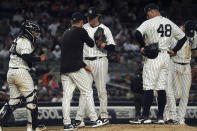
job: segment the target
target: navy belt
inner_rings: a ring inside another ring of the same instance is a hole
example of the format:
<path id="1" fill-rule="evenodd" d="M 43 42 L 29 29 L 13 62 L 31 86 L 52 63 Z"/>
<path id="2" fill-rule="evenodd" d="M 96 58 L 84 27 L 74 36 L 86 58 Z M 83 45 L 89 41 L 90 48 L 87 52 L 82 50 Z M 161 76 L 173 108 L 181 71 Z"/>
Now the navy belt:
<path id="1" fill-rule="evenodd" d="M 90 60 L 91 61 L 102 58 L 103 57 L 85 57 L 85 60 Z"/>
<path id="2" fill-rule="evenodd" d="M 25 68 L 21 68 L 15 67 L 9 67 L 12 69 L 23 69 Z M 25 70 L 29 71 L 30 70 L 26 69 Z"/>
<path id="3" fill-rule="evenodd" d="M 20 68 L 10 67 L 12 69 L 18 69 Z"/>
<path id="4" fill-rule="evenodd" d="M 190 63 L 180 63 L 174 62 L 174 63 L 182 65 L 186 65 Z"/>

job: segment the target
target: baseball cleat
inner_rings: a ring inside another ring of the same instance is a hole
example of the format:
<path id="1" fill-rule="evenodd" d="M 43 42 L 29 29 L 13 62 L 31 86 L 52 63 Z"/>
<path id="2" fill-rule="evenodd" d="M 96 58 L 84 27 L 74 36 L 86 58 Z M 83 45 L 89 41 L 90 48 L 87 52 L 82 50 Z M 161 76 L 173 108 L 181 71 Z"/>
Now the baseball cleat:
<path id="1" fill-rule="evenodd" d="M 158 124 L 164 124 L 165 122 L 163 119 L 163 117 L 158 117 L 157 121 L 153 123 Z"/>
<path id="2" fill-rule="evenodd" d="M 101 120 L 103 124 L 104 125 L 109 124 L 109 119 L 107 118 L 101 118 Z"/>
<path id="3" fill-rule="evenodd" d="M 142 124 L 151 124 L 152 122 L 152 121 L 149 117 L 143 116 L 144 117 L 140 118 Z"/>
<path id="4" fill-rule="evenodd" d="M 95 128 L 98 127 L 103 126 L 104 125 L 102 121 L 103 120 L 98 119 L 95 121 L 91 121 L 91 127 Z"/>
<path id="5" fill-rule="evenodd" d="M 84 122 L 79 120 L 75 120 L 73 124 L 75 127 L 80 128 L 85 127 L 85 123 Z"/>
<path id="6" fill-rule="evenodd" d="M 164 123 L 167 124 L 179 124 L 179 122 L 175 120 L 171 119 L 169 119 L 169 120 Z"/>
<path id="7" fill-rule="evenodd" d="M 68 131 L 77 130 L 77 129 L 74 125 L 70 124 L 66 124 L 65 126 L 64 124 L 64 131 Z"/>
<path id="8" fill-rule="evenodd" d="M 134 124 L 141 124 L 142 120 L 139 119 L 139 118 L 136 118 L 129 120 L 129 123 Z"/>
<path id="9" fill-rule="evenodd" d="M 46 130 L 46 126 L 44 125 L 38 125 L 35 130 L 36 131 L 42 131 Z"/>
<path id="10" fill-rule="evenodd" d="M 1 125 L 0 127 L 0 131 L 3 131 Z"/>

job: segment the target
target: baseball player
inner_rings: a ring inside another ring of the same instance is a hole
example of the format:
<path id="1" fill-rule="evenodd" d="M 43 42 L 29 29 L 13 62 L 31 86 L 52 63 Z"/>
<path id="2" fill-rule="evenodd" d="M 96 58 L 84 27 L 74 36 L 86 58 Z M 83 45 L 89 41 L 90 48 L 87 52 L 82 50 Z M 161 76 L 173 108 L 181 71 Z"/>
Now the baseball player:
<path id="1" fill-rule="evenodd" d="M 99 120 L 95 109 L 93 97 L 92 83 L 90 75 L 87 73 L 91 73 L 91 69 L 83 62 L 83 50 L 84 42 L 86 42 L 88 47 L 93 47 L 94 45 L 94 41 L 89 37 L 87 32 L 86 30 L 82 28 L 83 24 L 83 20 L 84 18 L 82 14 L 78 12 L 76 12 L 72 15 L 72 19 L 71 21 L 72 27 L 71 27 L 65 31 L 62 37 L 61 56 L 61 79 L 63 87 L 63 100 L 62 104 L 63 112 L 63 116 L 64 130 L 74 130 L 78 128 L 73 124 L 71 124 L 70 115 L 70 105 L 73 93 L 73 92 L 77 86 L 78 87 L 80 91 L 80 98 L 84 101 L 80 101 L 80 102 L 84 102 L 79 104 L 79 108 L 80 108 L 80 104 L 86 104 L 88 112 L 89 117 L 91 121 L 91 126 L 94 127 L 102 126 L 103 124 L 101 120 Z"/>
<path id="2" fill-rule="evenodd" d="M 186 113 L 186 109 L 188 101 L 189 93 L 191 85 L 191 68 L 190 64 L 191 58 L 191 50 L 197 47 L 197 43 L 196 28 L 196 24 L 193 22 L 189 20 L 184 25 L 180 27 L 185 33 L 187 37 L 187 40 L 182 48 L 177 52 L 176 56 L 172 56 L 171 58 L 170 65 L 168 87 L 166 91 L 167 93 L 167 109 L 170 116 L 169 117 L 167 123 L 170 124 L 185 124 L 185 120 L 184 118 Z M 176 99 L 180 99 L 178 111 L 178 115 L 176 112 Z M 176 40 L 174 40 L 172 46 L 176 46 L 173 44 L 176 44 Z"/>
<path id="3" fill-rule="evenodd" d="M 186 40 L 186 38 L 184 32 L 170 20 L 164 17 L 162 17 L 159 11 L 159 7 L 152 3 L 147 5 L 144 9 L 144 10 L 147 15 L 147 20 L 140 25 L 137 29 L 135 36 L 137 40 L 141 45 L 141 50 L 145 55 L 146 57 L 146 49 L 147 49 L 152 46 L 152 47 L 157 49 L 156 52 L 152 52 L 153 56 L 147 56 L 146 60 L 144 61 L 143 72 L 143 89 L 145 93 L 145 98 L 143 110 L 143 115 L 142 122 L 145 123 L 150 123 L 152 122 L 150 118 L 149 117 L 150 108 L 152 104 L 153 100 L 153 91 L 157 91 L 158 95 L 158 109 L 157 122 L 155 123 L 164 123 L 163 117 L 163 113 L 166 102 L 166 94 L 165 89 L 167 85 L 168 66 L 169 64 L 170 57 L 169 53 L 174 54 L 181 48 Z M 170 43 L 172 38 L 174 38 L 178 41 L 176 46 L 171 50 L 169 50 L 170 46 Z"/>
<path id="4" fill-rule="evenodd" d="M 84 55 L 83 54 L 84 61 L 87 65 L 91 67 L 92 71 L 92 81 L 94 80 L 97 90 L 100 103 L 99 115 L 101 119 L 104 124 L 108 124 L 109 122 L 108 118 L 107 105 L 107 99 L 106 82 L 106 78 L 108 71 L 108 66 L 107 51 L 113 51 L 115 48 L 115 43 L 111 32 L 110 29 L 103 24 L 99 22 L 99 20 L 101 16 L 100 12 L 94 7 L 90 7 L 88 10 L 88 23 L 83 26 L 86 31 L 87 31 L 89 35 L 95 42 L 97 41 L 95 37 L 95 35 L 98 30 L 103 31 L 103 34 L 105 38 L 100 44 L 101 45 L 96 45 L 92 48 L 89 47 L 85 44 L 83 49 Z M 76 120 L 76 124 L 79 125 L 83 123 L 83 116 L 84 118 L 86 104 L 84 104 L 83 100 L 80 96 L 80 100 L 81 102 L 79 105 L 80 107 L 77 113 Z"/>
<path id="5" fill-rule="evenodd" d="M 38 25 L 31 21 L 26 21 L 22 23 L 21 28 L 21 32 L 15 40 L 14 40 L 12 45 L 9 51 L 10 51 L 10 55 L 9 68 L 7 75 L 7 79 L 10 90 L 10 99 L 2 108 L 0 112 L 0 125 L 2 126 L 7 118 L 10 116 L 13 111 L 21 105 L 23 96 L 26 100 L 27 116 L 27 131 L 34 131 L 32 130 L 40 131 L 45 129 L 47 127 L 41 126 L 39 126 L 37 122 L 38 110 L 37 103 L 36 90 L 35 90 L 32 78 L 30 75 L 29 71 L 31 67 L 32 62 L 36 62 L 43 61 L 46 59 L 46 55 L 44 54 L 39 57 L 40 56 L 33 56 L 33 54 L 36 48 L 36 40 L 38 39 L 40 32 L 40 28 Z"/>

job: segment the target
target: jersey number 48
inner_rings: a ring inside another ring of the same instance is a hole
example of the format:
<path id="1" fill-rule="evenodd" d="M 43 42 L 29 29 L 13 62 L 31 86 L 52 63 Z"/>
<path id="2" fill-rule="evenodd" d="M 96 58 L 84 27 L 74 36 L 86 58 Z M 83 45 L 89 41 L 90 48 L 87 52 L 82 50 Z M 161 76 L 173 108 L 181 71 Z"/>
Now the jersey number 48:
<path id="1" fill-rule="evenodd" d="M 157 31 L 160 35 L 160 37 L 170 37 L 171 36 L 171 32 L 172 28 L 170 24 L 165 24 L 167 25 L 160 24 L 159 29 L 158 27 Z"/>

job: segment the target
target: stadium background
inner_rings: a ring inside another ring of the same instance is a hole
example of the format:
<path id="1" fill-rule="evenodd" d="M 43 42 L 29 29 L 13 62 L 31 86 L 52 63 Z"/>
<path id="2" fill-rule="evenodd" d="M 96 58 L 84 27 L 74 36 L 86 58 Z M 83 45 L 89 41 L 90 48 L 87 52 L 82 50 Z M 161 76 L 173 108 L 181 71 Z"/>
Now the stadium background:
<path id="1" fill-rule="evenodd" d="M 117 45 L 115 52 L 108 54 L 109 62 L 109 72 L 107 77 L 106 75 L 110 115 L 114 122 L 119 122 L 125 119 L 125 123 L 129 118 L 134 116 L 133 103 L 133 92 L 130 90 L 132 81 L 136 74 L 142 67 L 142 58 L 139 49 L 139 45 L 135 42 L 133 34 L 134 34 L 135 30 L 146 18 L 142 8 L 147 4 L 155 1 L 145 0 L 89 0 L 41 0 L 43 1 L 35 0 L 4 0 L 0 2 L 0 92 L 1 106 L 7 100 L 9 93 L 9 89 L 6 80 L 6 74 L 8 69 L 9 53 L 8 51 L 13 39 L 19 31 L 20 23 L 25 19 L 31 19 L 38 22 L 42 30 L 42 35 L 39 44 L 40 47 L 36 53 L 36 54 L 47 53 L 48 59 L 45 63 L 36 63 L 31 73 L 36 87 L 38 91 L 38 100 L 41 107 L 39 112 L 50 116 L 50 109 L 53 110 L 51 115 L 61 116 L 60 109 L 62 98 L 62 88 L 59 77 L 59 68 L 60 46 L 59 39 L 65 29 L 70 26 L 70 16 L 75 11 L 80 11 L 84 13 L 87 11 L 88 7 L 97 5 L 95 6 L 104 11 L 101 21 L 111 29 L 114 38 Z M 197 21 L 197 1 L 193 0 L 157 0 L 155 3 L 159 5 L 162 12 L 170 19 L 179 25 L 190 19 Z M 187 113 L 187 117 L 191 120 L 185 121 L 189 124 L 197 124 L 195 120 L 197 117 L 197 77 L 197 51 L 193 51 L 192 62 L 191 60 L 192 72 L 192 85 L 189 98 L 189 107 Z M 15 112 L 14 116 L 18 118 L 19 124 L 23 125 L 24 113 L 23 115 L 24 110 L 22 109 Z M 79 91 L 77 89 L 73 95 L 72 106 L 78 106 Z M 95 88 L 93 85 L 95 102 L 98 107 L 98 96 Z M 154 107 L 151 114 L 154 118 L 155 109 Z M 60 117 L 57 123 L 62 124 Z M 75 108 L 71 111 L 75 114 Z M 46 116 L 40 114 L 40 118 Z"/>

